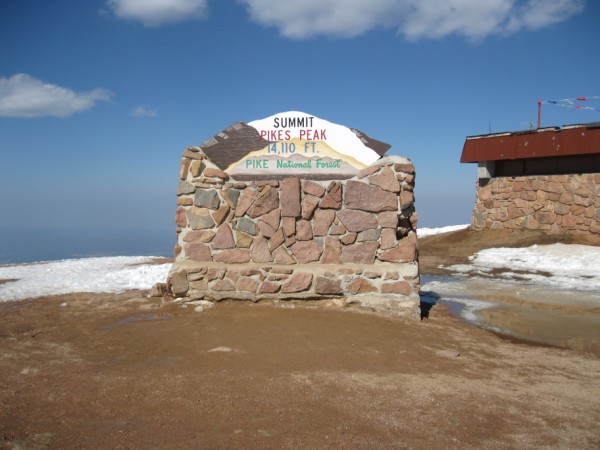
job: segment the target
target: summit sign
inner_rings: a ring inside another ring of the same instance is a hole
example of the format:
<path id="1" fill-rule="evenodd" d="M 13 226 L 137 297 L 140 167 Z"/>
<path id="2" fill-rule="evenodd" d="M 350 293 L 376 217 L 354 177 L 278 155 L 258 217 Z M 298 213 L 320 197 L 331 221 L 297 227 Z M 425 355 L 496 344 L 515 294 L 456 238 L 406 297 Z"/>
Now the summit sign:
<path id="1" fill-rule="evenodd" d="M 391 146 L 368 137 L 360 131 L 336 124 L 303 112 L 289 111 L 246 123 L 237 122 L 201 145 L 203 152 L 225 172 L 235 179 L 251 179 L 280 178 L 292 176 L 314 179 L 343 179 L 350 178 L 364 168 L 381 158 Z"/>

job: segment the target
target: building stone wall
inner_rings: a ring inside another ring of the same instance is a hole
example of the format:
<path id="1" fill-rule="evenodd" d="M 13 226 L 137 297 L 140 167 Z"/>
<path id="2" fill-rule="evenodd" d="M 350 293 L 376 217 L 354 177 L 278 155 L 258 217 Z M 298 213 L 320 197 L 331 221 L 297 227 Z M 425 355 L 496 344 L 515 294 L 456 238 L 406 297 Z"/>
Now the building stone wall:
<path id="1" fill-rule="evenodd" d="M 518 229 L 543 230 L 551 234 L 588 233 L 600 234 L 600 174 L 590 174 L 502 177 L 485 180 L 480 179 L 477 186 L 477 196 L 472 218 L 472 229 L 490 228 L 495 229 Z"/>
<path id="2" fill-rule="evenodd" d="M 394 156 L 382 158 L 350 179 L 342 180 L 318 181 L 294 178 L 253 181 L 236 181 L 210 161 L 199 147 L 190 147 L 183 154 L 177 193 L 175 262 L 168 276 L 167 291 L 174 297 L 215 301 L 226 299 L 252 300 L 275 299 L 279 300 L 336 298 L 342 304 L 356 302 L 365 305 L 386 307 L 417 315 L 419 299 L 419 276 L 416 232 L 417 218 L 414 203 L 415 169 L 409 159 Z"/>

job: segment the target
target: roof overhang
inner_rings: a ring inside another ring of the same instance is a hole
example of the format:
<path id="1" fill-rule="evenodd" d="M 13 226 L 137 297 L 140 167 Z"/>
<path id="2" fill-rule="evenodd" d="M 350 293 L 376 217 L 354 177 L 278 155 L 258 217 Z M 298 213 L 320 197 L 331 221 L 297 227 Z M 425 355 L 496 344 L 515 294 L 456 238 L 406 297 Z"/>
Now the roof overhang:
<path id="1" fill-rule="evenodd" d="M 526 159 L 600 153 L 600 122 L 586 124 L 574 125 L 568 125 L 561 128 L 553 127 L 517 132 L 496 133 L 492 134 L 467 137 L 463 148 L 460 163 L 468 163 L 503 160 Z"/>

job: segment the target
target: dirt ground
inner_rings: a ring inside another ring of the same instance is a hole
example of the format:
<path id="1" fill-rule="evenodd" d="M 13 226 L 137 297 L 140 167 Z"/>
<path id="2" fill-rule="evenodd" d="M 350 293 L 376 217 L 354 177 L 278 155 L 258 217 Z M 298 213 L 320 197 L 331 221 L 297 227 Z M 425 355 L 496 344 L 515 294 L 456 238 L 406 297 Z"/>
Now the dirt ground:
<path id="1" fill-rule="evenodd" d="M 455 319 L 441 304 L 433 307 L 424 321 L 389 316 L 355 309 L 336 309 L 310 303 L 257 304 L 227 301 L 202 312 L 146 297 L 142 291 L 118 295 L 76 294 L 0 304 L 0 449 L 275 448 L 409 448 L 413 449 L 452 448 L 463 449 L 600 448 L 600 358 L 592 354 L 509 341 Z M 446 264 L 466 252 L 453 246 L 441 260 Z M 421 245 L 421 258 L 438 261 L 429 251 L 436 243 Z"/>

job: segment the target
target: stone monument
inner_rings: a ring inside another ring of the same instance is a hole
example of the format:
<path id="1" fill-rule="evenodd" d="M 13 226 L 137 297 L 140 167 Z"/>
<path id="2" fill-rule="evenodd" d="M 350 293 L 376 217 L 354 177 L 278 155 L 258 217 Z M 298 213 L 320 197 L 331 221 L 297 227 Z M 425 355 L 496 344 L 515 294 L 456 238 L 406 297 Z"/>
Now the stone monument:
<path id="1" fill-rule="evenodd" d="M 371 138 L 357 130 L 338 125 L 305 113 L 291 111 L 247 123 L 236 122 L 197 147 L 189 147 L 182 155 L 177 193 L 175 261 L 167 279 L 167 292 L 178 299 L 215 301 L 233 299 L 256 301 L 270 299 L 284 300 L 335 299 L 338 304 L 354 303 L 375 308 L 389 309 L 409 315 L 418 315 L 419 278 L 416 230 L 417 215 L 414 204 L 415 169 L 410 159 L 384 155 L 391 146 Z"/>

